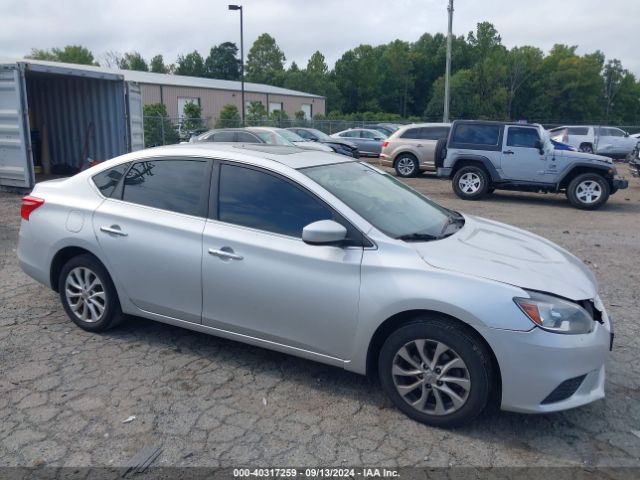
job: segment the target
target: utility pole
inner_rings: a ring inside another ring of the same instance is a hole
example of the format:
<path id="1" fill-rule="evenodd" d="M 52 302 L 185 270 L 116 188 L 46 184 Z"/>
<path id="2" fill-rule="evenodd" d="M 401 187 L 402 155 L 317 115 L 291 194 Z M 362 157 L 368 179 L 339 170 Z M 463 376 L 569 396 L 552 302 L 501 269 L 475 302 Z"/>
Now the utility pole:
<path id="1" fill-rule="evenodd" d="M 447 44 L 446 61 L 445 82 L 444 107 L 443 122 L 447 124 L 450 120 L 450 93 L 451 71 L 452 30 L 453 14 L 454 11 L 453 0 L 449 0 L 448 11 L 448 29 Z"/>
<path id="2" fill-rule="evenodd" d="M 228 10 L 240 11 L 240 43 L 241 63 L 240 67 L 241 79 L 241 124 L 243 128 L 245 125 L 245 112 L 246 108 L 245 103 L 244 73 L 244 61 L 243 38 L 243 7 L 240 5 L 228 5 Z"/>

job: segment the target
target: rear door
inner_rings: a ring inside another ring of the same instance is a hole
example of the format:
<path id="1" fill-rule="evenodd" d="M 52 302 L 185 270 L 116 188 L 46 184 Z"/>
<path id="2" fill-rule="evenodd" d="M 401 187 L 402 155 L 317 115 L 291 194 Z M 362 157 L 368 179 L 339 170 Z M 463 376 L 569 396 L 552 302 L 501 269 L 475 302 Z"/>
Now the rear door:
<path id="1" fill-rule="evenodd" d="M 127 105 L 129 136 L 129 151 L 137 151 L 145 148 L 144 141 L 143 108 L 141 89 L 139 83 L 127 82 L 127 97 L 128 101 Z"/>
<path id="2" fill-rule="evenodd" d="M 98 207 L 93 216 L 94 232 L 106 259 L 108 268 L 123 288 L 131 302 L 145 311 L 200 324 L 202 300 L 201 284 L 202 236 L 205 224 L 210 183 L 211 160 L 189 158 L 162 158 L 143 161 L 133 163 L 120 187 Z"/>
<path id="3" fill-rule="evenodd" d="M 507 131 L 504 140 L 502 155 L 501 166 L 506 178 L 517 181 L 536 182 L 545 182 L 545 175 L 547 155 L 545 151 L 542 155 L 534 143 L 541 140 L 537 129 L 533 127 L 515 126 L 506 126 Z"/>
<path id="4" fill-rule="evenodd" d="M 420 149 L 420 164 L 428 168 L 435 170 L 435 150 L 438 140 L 442 138 L 446 138 L 448 136 L 450 128 L 446 126 L 429 126 L 425 127 L 422 127 L 420 134 L 422 141 L 417 145 Z"/>
<path id="5" fill-rule="evenodd" d="M 10 65 L 0 65 L 0 185 L 27 188 L 33 187 L 34 181 L 29 122 L 27 112 L 27 106 L 26 89 L 23 69 L 18 65 L 12 64 Z"/>

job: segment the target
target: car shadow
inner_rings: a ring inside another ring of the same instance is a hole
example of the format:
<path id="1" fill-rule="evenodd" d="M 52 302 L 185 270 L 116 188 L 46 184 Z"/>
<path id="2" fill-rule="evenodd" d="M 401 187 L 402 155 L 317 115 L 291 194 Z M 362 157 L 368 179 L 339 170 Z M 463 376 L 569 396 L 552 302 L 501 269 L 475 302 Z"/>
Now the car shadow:
<path id="1" fill-rule="evenodd" d="M 255 374 L 271 376 L 295 383 L 297 388 L 310 389 L 322 394 L 328 398 L 335 397 L 369 406 L 386 416 L 390 412 L 397 417 L 393 420 L 413 422 L 396 409 L 387 398 L 376 379 L 372 379 L 335 367 L 250 345 L 173 326 L 138 317 L 128 317 L 125 324 L 103 335 L 127 341 L 145 342 L 156 349 L 162 349 L 215 361 L 218 368 L 245 368 Z M 486 442 L 504 443 L 511 446 L 555 432 L 571 430 L 570 436 L 583 436 L 595 418 L 602 418 L 606 410 L 605 402 L 601 401 L 571 411 L 547 414 L 531 415 L 499 411 L 496 406 L 489 406 L 483 414 L 469 424 L 452 430 L 458 435 L 466 436 Z M 415 424 L 415 428 L 436 428 Z"/>

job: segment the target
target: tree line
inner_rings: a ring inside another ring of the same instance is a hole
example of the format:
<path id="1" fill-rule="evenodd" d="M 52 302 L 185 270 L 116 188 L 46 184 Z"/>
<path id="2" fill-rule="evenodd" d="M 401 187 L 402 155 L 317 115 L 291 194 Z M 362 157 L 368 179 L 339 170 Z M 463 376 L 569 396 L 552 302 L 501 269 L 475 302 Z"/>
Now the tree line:
<path id="1" fill-rule="evenodd" d="M 549 123 L 601 123 L 625 125 L 640 124 L 640 81 L 616 59 L 607 59 L 601 51 L 578 55 L 576 46 L 557 44 L 547 53 L 534 46 L 505 47 L 496 28 L 490 22 L 483 22 L 465 36 L 454 36 L 452 40 L 451 117 L 505 120 L 525 120 Z M 245 78 L 247 82 L 263 83 L 326 96 L 328 118 L 442 120 L 446 45 L 446 35 L 425 33 L 415 43 L 397 40 L 378 46 L 362 44 L 345 52 L 330 69 L 321 51 L 314 52 L 302 68 L 293 61 L 287 68 L 285 54 L 271 35 L 264 33 L 258 37 L 249 50 L 245 65 Z M 236 44 L 225 42 L 211 48 L 206 57 L 195 51 L 178 56 L 174 64 L 166 65 L 162 55 L 157 55 L 148 62 L 137 52 L 105 54 L 102 63 L 117 68 L 232 80 L 239 80 L 241 64 Z M 97 63 L 90 51 L 80 46 L 69 46 L 62 49 L 32 50 L 31 58 L 90 64 Z"/>

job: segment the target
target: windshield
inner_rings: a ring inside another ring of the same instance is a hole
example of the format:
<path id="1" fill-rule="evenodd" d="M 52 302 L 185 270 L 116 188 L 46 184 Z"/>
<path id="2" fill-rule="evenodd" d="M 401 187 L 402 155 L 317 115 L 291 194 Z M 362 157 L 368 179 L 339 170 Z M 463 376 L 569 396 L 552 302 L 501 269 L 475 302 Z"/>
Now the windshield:
<path id="1" fill-rule="evenodd" d="M 308 129 L 308 131 L 315 135 L 318 139 L 324 139 L 331 138 L 327 134 L 319 130 L 315 129 Z"/>
<path id="2" fill-rule="evenodd" d="M 438 205 L 419 193 L 387 174 L 362 163 L 350 162 L 306 168 L 299 170 L 338 198 L 379 230 L 394 238 L 419 241 L 441 239 L 452 224 L 461 227 L 463 217 Z"/>
<path id="3" fill-rule="evenodd" d="M 297 134 L 289 130 L 283 129 L 278 129 L 277 128 L 276 133 L 280 135 L 290 142 L 305 142 L 306 140 Z"/>
<path id="4" fill-rule="evenodd" d="M 272 145 L 281 145 L 292 146 L 293 144 L 285 138 L 275 133 L 269 131 L 261 130 L 255 130 L 251 132 L 256 135 L 267 144 Z"/>

